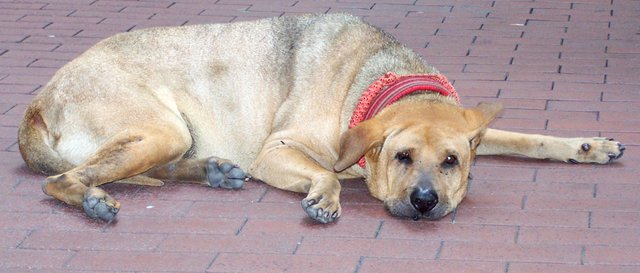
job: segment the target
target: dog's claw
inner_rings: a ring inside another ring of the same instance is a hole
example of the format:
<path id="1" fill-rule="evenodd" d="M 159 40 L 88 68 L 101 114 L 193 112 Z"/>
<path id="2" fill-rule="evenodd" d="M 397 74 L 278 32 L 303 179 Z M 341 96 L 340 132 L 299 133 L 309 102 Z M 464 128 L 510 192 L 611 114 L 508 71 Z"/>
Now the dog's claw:
<path id="1" fill-rule="evenodd" d="M 97 188 L 90 188 L 85 194 L 83 201 L 82 206 L 85 212 L 90 218 L 103 220 L 106 221 L 111 222 L 119 211 L 119 203 L 109 196 L 103 191 Z"/>
<path id="2" fill-rule="evenodd" d="M 319 201 L 314 199 L 303 199 L 301 203 L 303 208 L 308 215 L 313 219 L 319 222 L 324 223 L 331 223 L 336 221 L 339 217 L 339 212 L 338 210 L 331 212 L 330 210 L 326 210 L 318 206 Z"/>
<path id="3" fill-rule="evenodd" d="M 576 151 L 574 154 L 569 155 L 567 162 L 575 163 L 590 163 L 605 164 L 610 163 L 622 157 L 625 147 L 624 145 L 609 138 L 594 137 L 596 138 L 581 138 L 575 139 Z"/>
<path id="4" fill-rule="evenodd" d="M 210 158 L 207 162 L 206 170 L 207 172 L 207 179 L 210 186 L 215 188 L 219 187 L 227 189 L 241 189 L 246 179 L 247 175 L 243 170 L 236 165 L 228 161 L 217 158 Z"/>

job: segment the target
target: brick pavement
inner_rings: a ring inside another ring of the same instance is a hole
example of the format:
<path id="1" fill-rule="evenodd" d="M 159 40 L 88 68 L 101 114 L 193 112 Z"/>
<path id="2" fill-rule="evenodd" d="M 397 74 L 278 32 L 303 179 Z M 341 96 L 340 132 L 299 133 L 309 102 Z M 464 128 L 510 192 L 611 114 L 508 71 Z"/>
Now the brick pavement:
<path id="1" fill-rule="evenodd" d="M 640 133 L 640 4 L 637 0 L 569 0 L 565 1 L 445 0 L 316 1 L 276 0 L 209 1 L 201 0 L 30 0 L 20 1 L 0 0 L 0 272 L 224 272 L 229 271 L 284 272 L 640 272 L 640 182 L 638 178 Z M 265 185 L 249 183 L 244 190 L 231 192 L 186 185 L 149 188 L 121 185 L 106 186 L 124 205 L 117 222 L 109 225 L 89 220 L 81 213 L 43 195 L 39 187 L 43 177 L 27 171 L 17 151 L 16 128 L 26 105 L 59 67 L 102 38 L 119 32 L 153 26 L 237 21 L 274 16 L 284 16 L 307 12 L 348 12 L 361 16 L 396 36 L 446 73 L 460 92 L 466 106 L 482 101 L 502 101 L 507 109 L 494 126 L 498 128 L 566 136 L 589 135 L 616 137 L 630 146 L 621 162 L 609 166 L 571 165 L 534 160 L 488 157 L 477 160 L 469 196 L 456 212 L 437 222 L 401 220 L 390 217 L 379 203 L 369 196 L 360 181 L 345 181 L 342 218 L 336 225 L 319 225 L 308 220 L 299 205 L 300 194 L 280 192 Z"/>

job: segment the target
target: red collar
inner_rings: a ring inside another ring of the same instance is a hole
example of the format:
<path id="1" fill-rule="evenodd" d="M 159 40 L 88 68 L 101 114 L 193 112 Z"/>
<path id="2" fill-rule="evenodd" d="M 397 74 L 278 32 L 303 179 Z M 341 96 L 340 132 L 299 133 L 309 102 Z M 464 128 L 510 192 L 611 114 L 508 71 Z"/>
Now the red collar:
<path id="1" fill-rule="evenodd" d="M 456 103 L 460 104 L 459 96 L 453 87 L 444 75 L 438 74 L 420 74 L 399 76 L 392 72 L 387 72 L 370 85 L 363 93 L 356 106 L 353 113 L 349 124 L 349 128 L 353 128 L 362 122 L 371 118 L 381 111 L 385 107 L 395 102 L 401 98 L 414 92 L 436 92 L 444 96 L 455 98 Z M 364 157 L 357 163 L 364 169 L 365 164 Z"/>

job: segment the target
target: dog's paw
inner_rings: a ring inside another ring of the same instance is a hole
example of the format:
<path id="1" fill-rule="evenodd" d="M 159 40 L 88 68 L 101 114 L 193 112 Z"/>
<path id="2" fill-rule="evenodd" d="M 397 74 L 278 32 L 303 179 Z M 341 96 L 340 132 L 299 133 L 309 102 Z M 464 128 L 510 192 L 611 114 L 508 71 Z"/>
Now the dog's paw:
<path id="1" fill-rule="evenodd" d="M 625 149 L 625 145 L 612 139 L 604 138 L 579 138 L 572 141 L 572 146 L 575 152 L 574 156 L 565 161 L 576 164 L 579 163 L 588 163 L 607 164 L 622 157 Z"/>
<path id="2" fill-rule="evenodd" d="M 326 196 L 322 195 L 318 196 L 310 194 L 307 198 L 303 199 L 301 203 L 302 207 L 309 216 L 313 219 L 319 222 L 324 223 L 331 223 L 336 221 L 340 217 L 341 213 L 341 207 L 339 203 L 339 199 L 336 197 L 330 198 Z"/>
<path id="3" fill-rule="evenodd" d="M 236 165 L 227 160 L 225 160 L 218 158 L 213 157 L 208 159 L 206 166 L 207 178 L 209 186 L 215 188 L 219 187 L 227 189 L 240 189 L 243 185 L 247 176 L 246 172 Z"/>
<path id="4" fill-rule="evenodd" d="M 118 212 L 120 207 L 120 204 L 103 190 L 99 188 L 93 187 L 88 189 L 85 193 L 83 201 L 82 206 L 85 212 L 90 218 L 103 220 L 109 222 L 113 220 Z"/>

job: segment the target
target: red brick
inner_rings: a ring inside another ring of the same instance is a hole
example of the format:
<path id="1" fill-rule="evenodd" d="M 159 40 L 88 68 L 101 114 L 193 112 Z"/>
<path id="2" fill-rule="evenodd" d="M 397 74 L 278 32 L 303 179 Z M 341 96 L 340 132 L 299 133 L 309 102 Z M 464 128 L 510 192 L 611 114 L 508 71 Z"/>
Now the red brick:
<path id="1" fill-rule="evenodd" d="M 168 216 L 166 217 L 186 215 L 188 210 L 190 209 L 193 203 L 192 201 L 169 201 L 153 199 L 139 199 L 121 198 L 121 209 L 118 215 L 123 216 Z"/>
<path id="2" fill-rule="evenodd" d="M 200 252 L 207 253 L 225 252 L 242 253 L 260 253 L 289 254 L 293 253 L 297 247 L 301 238 L 300 236 L 280 236 L 278 233 L 271 236 L 247 236 L 225 235 L 205 235 L 183 234 L 169 234 L 166 238 L 158 247 L 158 251 L 175 252 L 183 252 L 196 253 Z"/>
<path id="3" fill-rule="evenodd" d="M 576 273 L 630 273 L 639 272 L 640 266 L 618 266 L 596 265 L 587 265 L 565 264 L 558 264 L 524 263 L 509 263 L 509 273 L 528 273 L 551 272 Z"/>
<path id="4" fill-rule="evenodd" d="M 432 64 L 437 67 L 440 64 L 508 64 L 511 58 L 505 57 L 498 58 L 494 56 L 490 57 L 484 56 L 485 57 L 464 56 L 466 57 L 454 56 L 426 56 L 427 62 Z M 425 49 L 415 49 L 416 52 L 421 52 Z"/>
<path id="5" fill-rule="evenodd" d="M 503 168 L 494 167 L 488 166 L 474 166 L 472 169 L 474 178 L 475 177 L 483 179 L 488 179 L 504 181 L 533 181 L 535 173 L 535 169 L 529 168 L 515 168 L 507 171 Z"/>
<path id="6" fill-rule="evenodd" d="M 381 229 L 378 234 L 378 238 L 389 239 L 412 239 L 419 238 L 422 240 L 430 240 L 437 241 L 441 240 L 448 241 L 473 242 L 484 242 L 507 243 L 513 242 L 516 234 L 516 228 L 512 226 L 480 225 L 453 223 L 446 218 L 436 221 L 428 221 L 424 220 L 418 221 L 394 219 L 384 222 Z"/>
<path id="7" fill-rule="evenodd" d="M 554 111 L 537 110 L 529 109 L 506 109 L 502 114 L 503 119 L 504 118 L 535 119 L 547 120 L 548 119 L 570 119 L 576 122 L 595 122 L 598 117 L 597 112 L 576 112 Z"/>
<path id="8" fill-rule="evenodd" d="M 135 193 L 135 198 L 151 200 L 186 201 L 208 201 L 241 202 L 256 202 L 263 194 L 267 187 L 265 184 L 257 182 L 246 182 L 241 190 L 237 190 L 215 189 L 205 186 L 197 184 L 167 182 L 163 187 L 143 187 L 141 191 Z"/>
<path id="9" fill-rule="evenodd" d="M 567 228 L 545 227 L 523 227 L 519 230 L 517 243 L 526 244 L 559 245 L 599 245 L 622 246 L 640 246 L 640 236 L 638 236 L 637 231 L 632 229 L 610 228 Z"/>
<path id="10" fill-rule="evenodd" d="M 506 266 L 501 262 L 488 262 L 466 261 L 436 260 L 424 260 L 402 259 L 378 258 L 372 258 L 366 257 L 363 261 L 360 268 L 357 272 L 361 273 L 380 272 L 400 272 L 409 273 L 413 272 L 420 273 L 426 272 L 435 273 L 448 273 L 453 272 L 476 273 L 502 272 Z"/>
<path id="11" fill-rule="evenodd" d="M 115 251 L 80 251 L 67 263 L 67 268 L 79 270 L 88 270 L 95 271 L 99 270 L 115 272 L 116 271 L 140 271 L 145 270 L 158 272 L 160 271 L 201 272 L 205 271 L 215 256 L 215 253 L 187 253 L 165 252 Z"/>
<path id="12" fill-rule="evenodd" d="M 4 97 L 5 96 L 12 93 L 19 94 L 24 94 L 33 92 L 33 91 L 41 85 L 37 84 L 0 84 L 0 93 L 2 93 Z"/>
<path id="13" fill-rule="evenodd" d="M 0 265 L 0 271 L 7 272 L 19 272 L 29 270 L 34 270 L 42 272 L 47 272 L 51 269 L 58 268 L 62 268 L 67 260 L 74 256 L 74 253 L 66 250 L 52 250 L 44 251 L 17 249 L 0 249 L 0 259 L 2 262 Z"/>
<path id="14" fill-rule="evenodd" d="M 471 188 L 468 194 L 470 196 L 477 194 L 483 195 L 498 194 L 503 194 L 507 195 L 512 194 L 530 194 L 532 193 L 547 196 L 556 196 L 560 197 L 567 196 L 572 196 L 578 198 L 588 198 L 593 196 L 594 192 L 594 184 L 588 183 L 534 183 L 511 181 L 495 181 L 490 178 L 482 179 L 473 172 L 474 178 L 471 183 Z M 529 162 L 524 162 L 523 164 L 528 165 L 533 164 Z"/>
<path id="15" fill-rule="evenodd" d="M 547 121 L 542 119 L 538 120 L 532 119 L 508 118 L 498 118 L 492 122 L 491 127 L 496 129 L 509 130 L 532 129 L 539 129 L 541 130 L 546 128 Z"/>
<path id="16" fill-rule="evenodd" d="M 243 227 L 239 235 L 248 236 L 268 236 L 271 234 L 276 234 L 290 236 L 294 235 L 303 236 L 350 237 L 361 238 L 373 238 L 380 225 L 380 221 L 376 219 L 339 219 L 336 223 L 327 225 L 318 223 L 307 216 L 299 219 L 250 219 Z"/>
<path id="17" fill-rule="evenodd" d="M 29 235 L 30 231 L 24 230 L 13 230 L 7 229 L 9 230 L 2 230 L 0 233 L 0 249 L 7 249 L 14 248 L 21 244 L 28 235 Z"/>
<path id="18" fill-rule="evenodd" d="M 597 185 L 597 197 L 600 199 L 612 199 L 610 198 L 619 199 L 636 199 L 640 194 L 640 187 L 636 184 L 620 184 L 606 183 L 602 183 Z"/>
<path id="19" fill-rule="evenodd" d="M 373 257 L 435 259 L 440 245 L 440 241 L 436 241 L 393 239 L 376 239 L 376 240 L 357 238 L 329 238 L 305 236 L 302 240 L 300 246 L 296 251 L 296 255 L 312 255 L 345 256 L 353 256 L 358 257 L 362 256 Z"/>
<path id="20" fill-rule="evenodd" d="M 603 94 L 603 101 L 640 101 L 640 94 L 631 90 L 626 90 L 622 91 L 618 89 L 620 85 L 611 84 L 606 86 L 608 90 Z M 629 85 L 637 88 L 635 90 L 640 89 L 640 85 Z M 605 114 L 612 114 L 610 113 L 602 113 Z"/>
<path id="21" fill-rule="evenodd" d="M 390 215 L 384 206 L 383 202 L 372 197 L 368 194 L 368 198 L 370 198 L 371 202 L 353 202 L 347 199 L 342 199 L 341 203 L 342 211 L 343 212 L 341 218 L 344 219 L 357 219 L 361 218 L 380 219 L 387 219 Z"/>
<path id="22" fill-rule="evenodd" d="M 500 93 L 500 98 L 524 98 L 539 99 L 562 100 L 592 101 L 600 101 L 602 91 L 595 91 L 589 92 L 582 90 L 568 91 L 562 92 L 554 90 L 555 91 L 545 91 L 541 90 L 533 92 L 529 90 L 511 90 L 509 91 L 504 91 Z"/>
<path id="23" fill-rule="evenodd" d="M 502 103 L 505 109 L 526 109 L 541 110 L 545 109 L 547 102 L 546 100 L 524 99 L 508 99 L 486 98 L 466 97 L 462 94 L 462 101 L 464 105 L 468 107 L 475 106 L 481 102 L 488 102 L 495 103 L 497 102 Z"/>
<path id="24" fill-rule="evenodd" d="M 640 212 L 628 212 L 606 211 L 597 211 L 592 213 L 591 220 L 591 227 L 598 228 L 631 228 L 635 229 L 640 228 Z"/>
<path id="25" fill-rule="evenodd" d="M 637 182 L 637 170 L 632 170 L 622 169 L 624 166 L 614 165 L 603 166 L 598 166 L 588 169 L 583 169 L 578 172 L 575 170 L 570 168 L 556 169 L 541 169 L 537 171 L 536 182 L 572 182 L 579 181 L 582 183 L 632 183 Z"/>
<path id="26" fill-rule="evenodd" d="M 4 196 L 0 202 L 1 206 L 0 211 L 7 212 L 17 212 L 40 213 L 51 213 L 54 207 L 58 204 L 55 200 L 45 197 L 43 193 L 40 195 L 10 195 Z"/>
<path id="27" fill-rule="evenodd" d="M 458 209 L 455 219 L 456 223 L 467 224 L 513 225 L 530 226 L 573 227 L 587 227 L 589 212 L 561 211 L 520 210 L 498 208 L 471 208 L 461 205 Z"/>
<path id="28" fill-rule="evenodd" d="M 578 246 L 559 246 L 523 245 L 513 244 L 477 242 L 472 243 L 468 242 L 445 242 L 440 258 L 444 260 L 470 260 L 493 261 L 526 262 L 572 263 L 580 263 L 582 247 Z"/>
<path id="29" fill-rule="evenodd" d="M 604 82 L 604 75 L 591 75 L 577 74 L 555 73 L 533 73 L 513 71 L 509 73 L 508 80 L 523 81 L 531 80 L 542 81 L 567 82 L 592 83 L 596 84 Z"/>
<path id="30" fill-rule="evenodd" d="M 558 209 L 567 210 L 590 211 L 611 211 L 615 210 L 620 211 L 636 211 L 640 210 L 640 199 L 620 199 L 619 197 L 614 199 L 610 198 L 586 198 L 564 197 L 560 196 L 556 197 L 552 197 L 536 194 L 528 195 L 527 197 L 525 208 L 528 209 Z"/>
<path id="31" fill-rule="evenodd" d="M 630 247 L 604 246 L 586 246 L 585 261 L 586 264 L 603 264 L 626 265 L 640 265 L 640 247 L 636 246 L 634 247 Z"/>
<path id="32" fill-rule="evenodd" d="M 26 239 L 20 246 L 21 248 L 36 249 L 78 250 L 102 250 L 125 251 L 152 251 L 156 249 L 161 242 L 165 239 L 165 235 L 161 234 L 122 233 L 106 233 L 99 231 L 87 231 L 83 232 L 69 231 L 44 231 L 36 231 L 29 235 Z"/>
<path id="33" fill-rule="evenodd" d="M 106 223 L 92 220 L 78 210 L 77 212 L 69 213 L 59 213 L 55 214 L 41 213 L 28 213 L 24 212 L 14 213 L 12 212 L 0 213 L 0 229 L 25 230 L 57 230 L 80 231 L 91 231 L 102 230 Z"/>
<path id="34" fill-rule="evenodd" d="M 113 232 L 126 232 L 165 233 L 177 234 L 181 233 L 202 234 L 235 234 L 243 225 L 245 219 L 211 218 L 187 217 L 127 217 L 123 216 L 118 216 L 118 222 L 109 227 L 108 231 Z"/>
<path id="35" fill-rule="evenodd" d="M 301 255 L 265 254 L 243 254 L 221 253 L 206 271 L 211 272 L 286 272 L 302 272 L 311 269 L 315 272 L 354 272 L 360 257 L 338 256 Z"/>
<path id="36" fill-rule="evenodd" d="M 251 203 L 221 202 L 210 202 L 198 201 L 191 207 L 186 215 L 192 217 L 216 217 L 239 218 L 244 218 L 248 217 L 255 218 L 294 218 L 299 219 L 307 216 L 300 204 L 300 201 L 291 203 L 271 203 L 267 202 Z"/>

